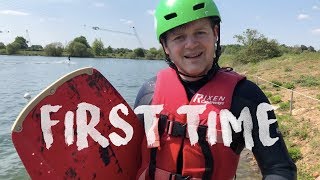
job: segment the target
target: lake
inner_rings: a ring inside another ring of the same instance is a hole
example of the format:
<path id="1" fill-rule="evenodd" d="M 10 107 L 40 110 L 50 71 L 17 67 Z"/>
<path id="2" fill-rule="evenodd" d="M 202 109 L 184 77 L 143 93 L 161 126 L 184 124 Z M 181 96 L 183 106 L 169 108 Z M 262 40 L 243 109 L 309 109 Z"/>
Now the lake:
<path id="1" fill-rule="evenodd" d="M 11 139 L 11 127 L 19 113 L 28 102 L 24 97 L 25 92 L 34 97 L 54 81 L 66 74 L 83 67 L 91 67 L 95 68 L 101 72 L 119 92 L 129 104 L 133 107 L 136 96 L 142 84 L 147 80 L 155 75 L 157 71 L 167 66 L 164 61 L 152 60 L 139 60 L 117 59 L 95 58 L 72 58 L 69 64 L 66 57 L 57 57 L 13 56 L 0 56 L 0 80 L 1 84 L 0 89 L 0 140 L 0 179 L 29 179 L 28 175 L 24 167 L 13 146 Z M 239 173 L 252 178 L 256 177 L 256 173 L 252 173 L 250 168 L 244 160 L 239 167 Z M 238 180 L 241 176 L 237 175 Z"/>

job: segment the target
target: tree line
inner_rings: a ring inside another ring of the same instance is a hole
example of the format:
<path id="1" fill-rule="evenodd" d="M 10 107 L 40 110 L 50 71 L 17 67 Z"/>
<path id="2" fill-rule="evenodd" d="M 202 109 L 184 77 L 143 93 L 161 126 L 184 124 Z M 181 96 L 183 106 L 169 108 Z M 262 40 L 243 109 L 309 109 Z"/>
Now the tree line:
<path id="1" fill-rule="evenodd" d="M 231 59 L 235 62 L 244 64 L 251 63 L 256 63 L 264 60 L 282 56 L 284 54 L 300 54 L 306 52 L 317 52 L 314 47 L 310 46 L 302 45 L 288 46 L 284 44 L 279 44 L 275 39 L 269 39 L 262 34 L 256 30 L 248 29 L 239 35 L 235 35 L 234 37 L 239 44 L 226 45 L 222 46 L 222 53 L 226 55 L 231 55 Z M 320 50 L 317 51 L 320 52 Z"/>
<path id="2" fill-rule="evenodd" d="M 162 48 L 157 49 L 155 48 L 146 49 L 140 48 L 133 49 L 123 48 L 113 48 L 109 46 L 105 48 L 104 44 L 101 40 L 95 39 L 91 45 L 87 41 L 86 37 L 83 36 L 77 37 L 73 40 L 65 47 L 59 42 L 54 42 L 49 44 L 44 47 L 40 45 L 33 45 L 29 47 L 27 40 L 23 37 L 17 36 L 13 42 L 6 45 L 0 41 L 0 54 L 7 55 L 32 55 L 55 56 L 86 57 L 97 57 L 116 58 L 139 59 L 147 59 L 151 60 L 158 59 L 164 59 L 165 56 L 163 52 Z"/>
<path id="3" fill-rule="evenodd" d="M 91 45 L 87 41 L 86 37 L 82 36 L 76 38 L 70 42 L 65 47 L 59 42 L 50 43 L 44 47 L 40 45 L 33 45 L 29 47 L 25 38 L 18 36 L 13 42 L 6 45 L 0 41 L 0 54 L 5 54 L 10 55 L 14 54 L 33 55 L 56 56 L 86 57 L 97 57 L 116 58 L 139 59 L 164 59 L 165 55 L 162 48 L 152 48 L 148 49 L 138 48 L 132 50 L 127 48 L 112 48 L 111 46 L 105 47 L 103 42 L 101 40 L 95 39 Z M 239 44 L 222 45 L 222 55 L 230 55 L 234 62 L 246 64 L 247 63 L 256 63 L 268 59 L 281 56 L 284 54 L 299 54 L 305 52 L 317 52 L 314 47 L 304 45 L 288 46 L 284 44 L 279 44 L 275 39 L 269 39 L 255 29 L 248 29 L 241 34 L 233 36 Z"/>

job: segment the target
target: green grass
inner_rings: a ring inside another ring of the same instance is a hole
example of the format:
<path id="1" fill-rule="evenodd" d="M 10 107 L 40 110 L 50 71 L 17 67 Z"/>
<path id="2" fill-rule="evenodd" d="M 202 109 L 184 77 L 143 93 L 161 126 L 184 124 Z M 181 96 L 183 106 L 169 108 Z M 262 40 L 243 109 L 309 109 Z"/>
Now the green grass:
<path id="1" fill-rule="evenodd" d="M 291 82 L 287 82 L 283 84 L 283 88 L 284 87 L 288 89 L 295 89 L 295 87 L 294 83 Z"/>
<path id="2" fill-rule="evenodd" d="M 300 84 L 301 86 L 306 87 L 319 86 L 320 84 L 320 80 L 312 76 L 309 76 L 301 75 L 298 80 L 295 81 L 295 82 Z"/>
<path id="3" fill-rule="evenodd" d="M 270 100 L 272 104 L 277 104 L 281 102 L 282 102 L 281 97 L 280 95 L 276 95 L 271 97 L 270 96 Z"/>
<path id="4" fill-rule="evenodd" d="M 282 86 L 282 83 L 276 80 L 272 80 L 271 82 L 273 83 L 273 87 L 278 87 Z"/>
<path id="5" fill-rule="evenodd" d="M 288 147 L 288 152 L 293 161 L 296 162 L 300 159 L 302 158 L 302 154 L 301 153 L 300 148 L 296 147 Z"/>
<path id="6" fill-rule="evenodd" d="M 268 91 L 263 92 L 265 93 L 266 97 L 270 98 L 271 96 L 272 98 L 272 93 Z"/>
<path id="7" fill-rule="evenodd" d="M 287 67 L 286 67 L 284 71 L 287 72 L 291 72 L 293 70 L 291 68 Z"/>
<path id="8" fill-rule="evenodd" d="M 291 109 L 290 108 L 290 101 L 286 101 L 288 102 L 283 102 L 279 103 L 279 109 L 283 111 Z"/>

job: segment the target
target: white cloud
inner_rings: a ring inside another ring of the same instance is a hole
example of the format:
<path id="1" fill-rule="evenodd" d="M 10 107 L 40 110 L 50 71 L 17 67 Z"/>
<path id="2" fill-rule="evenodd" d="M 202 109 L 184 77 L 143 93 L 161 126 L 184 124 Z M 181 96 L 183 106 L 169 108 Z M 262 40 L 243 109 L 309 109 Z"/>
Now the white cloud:
<path id="1" fill-rule="evenodd" d="M 7 10 L 2 10 L 1 12 L 0 10 L 0 14 L 10 15 L 17 16 L 28 16 L 29 14 L 30 13 L 21 12 L 21 11 Z"/>
<path id="2" fill-rule="evenodd" d="M 316 29 L 313 29 L 312 32 L 313 34 L 320 35 L 320 28 Z"/>
<path id="3" fill-rule="evenodd" d="M 104 3 L 100 2 L 95 2 L 93 5 L 96 7 L 104 7 L 106 5 Z"/>
<path id="4" fill-rule="evenodd" d="M 320 7 L 316 5 L 315 5 L 311 8 L 315 10 L 320 10 Z"/>
<path id="5" fill-rule="evenodd" d="M 122 19 L 119 20 L 125 24 L 129 25 L 133 25 L 134 23 L 132 20 Z"/>
<path id="6" fill-rule="evenodd" d="M 38 20 L 42 23 L 44 22 L 48 22 L 63 23 L 64 21 L 64 19 L 62 18 L 51 17 L 47 18 L 41 18 Z"/>
<path id="7" fill-rule="evenodd" d="M 147 10 L 147 13 L 150 15 L 154 16 L 155 12 L 155 9 L 151 9 L 153 10 Z"/>
<path id="8" fill-rule="evenodd" d="M 74 0 L 47 0 L 48 3 L 73 3 Z"/>
<path id="9" fill-rule="evenodd" d="M 310 19 L 310 16 L 307 14 L 299 14 L 297 17 L 298 20 L 303 20 Z"/>

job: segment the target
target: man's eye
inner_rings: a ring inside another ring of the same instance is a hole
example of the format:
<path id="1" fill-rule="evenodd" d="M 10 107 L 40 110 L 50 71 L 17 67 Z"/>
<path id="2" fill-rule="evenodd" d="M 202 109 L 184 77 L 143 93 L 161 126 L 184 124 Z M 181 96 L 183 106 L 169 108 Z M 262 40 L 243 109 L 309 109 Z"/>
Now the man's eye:
<path id="1" fill-rule="evenodd" d="M 181 35 L 179 36 L 177 36 L 172 39 L 174 40 L 181 40 L 185 37 Z"/>
<path id="2" fill-rule="evenodd" d="M 206 32 L 204 31 L 198 31 L 197 34 L 202 35 L 202 34 L 206 34 Z"/>

